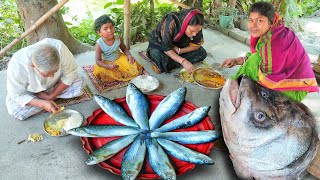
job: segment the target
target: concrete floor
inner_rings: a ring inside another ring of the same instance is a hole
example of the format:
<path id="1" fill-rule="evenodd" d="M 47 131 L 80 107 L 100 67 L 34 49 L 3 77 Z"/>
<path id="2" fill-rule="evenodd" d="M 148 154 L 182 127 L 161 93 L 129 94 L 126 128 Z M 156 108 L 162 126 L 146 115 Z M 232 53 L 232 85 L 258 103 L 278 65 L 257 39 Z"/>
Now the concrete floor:
<path id="1" fill-rule="evenodd" d="M 44 113 L 24 121 L 14 120 L 7 112 L 5 104 L 6 88 L 6 81 L 7 71 L 0 71 L 0 78 L 0 111 L 2 115 L 2 122 L 0 126 L 0 144 L 2 144 L 0 150 L 0 179 L 23 179 L 44 180 L 77 179 L 81 180 L 89 179 L 93 180 L 112 179 L 121 179 L 121 177 L 103 169 L 96 165 L 89 166 L 84 163 L 87 155 L 83 148 L 79 137 L 72 136 L 56 137 L 52 137 L 46 134 L 43 129 L 43 123 L 50 113 Z M 219 127 L 219 120 L 218 101 L 220 90 L 208 90 L 195 85 L 179 82 L 178 75 L 179 70 L 176 70 L 169 74 L 154 74 L 149 64 L 138 55 L 138 51 L 146 50 L 148 43 L 142 43 L 131 47 L 131 51 L 138 62 L 145 66 L 148 71 L 160 81 L 160 87 L 153 94 L 167 95 L 179 87 L 183 86 L 187 87 L 186 101 L 191 101 L 197 106 L 212 106 L 209 114 L 213 123 Z M 215 68 L 226 58 L 243 55 L 250 49 L 247 45 L 239 42 L 215 30 L 204 29 L 204 36 L 205 41 L 204 48 L 209 52 L 205 62 Z M 191 180 L 209 179 L 228 180 L 237 179 L 227 152 L 214 148 L 211 153 L 211 157 L 216 163 L 211 166 L 199 166 L 183 175 L 177 177 L 178 179 Z M 99 94 L 88 79 L 81 67 L 84 65 L 94 64 L 94 52 L 88 52 L 77 56 L 77 61 L 79 65 L 79 70 L 86 79 L 89 86 L 93 93 Z M 93 111 L 99 108 L 98 104 L 94 100 L 90 100 L 82 103 L 66 107 L 66 109 L 73 109 L 82 113 L 85 118 L 89 117 Z M 126 88 L 118 89 L 101 94 L 111 99 L 125 97 Z M 26 140 L 31 133 L 41 133 L 45 139 L 37 143 L 27 142 L 18 144 L 21 140 Z M 313 94 L 305 101 L 315 108 L 319 108 L 316 105 L 314 99 L 320 100 L 319 94 Z M 221 73 L 227 77 L 235 72 L 237 68 L 221 70 Z M 316 179 L 308 175 L 303 179 Z M 319 109 L 315 110 L 320 113 Z"/>

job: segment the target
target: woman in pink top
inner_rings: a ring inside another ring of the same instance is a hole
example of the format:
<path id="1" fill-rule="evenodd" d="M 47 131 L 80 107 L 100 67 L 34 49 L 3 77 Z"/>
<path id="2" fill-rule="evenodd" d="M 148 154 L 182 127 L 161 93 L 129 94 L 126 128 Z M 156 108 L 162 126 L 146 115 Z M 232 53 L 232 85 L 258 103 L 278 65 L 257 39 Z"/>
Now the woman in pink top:
<path id="1" fill-rule="evenodd" d="M 302 45 L 295 33 L 288 28 L 284 26 L 284 21 L 282 17 L 276 13 L 272 5 L 267 2 L 258 2 L 251 5 L 248 28 L 251 34 L 250 45 L 250 53 L 247 53 L 245 57 L 226 59 L 220 66 L 231 67 L 235 65 L 242 65 L 236 74 L 231 78 L 236 79 L 242 75 L 248 76 L 265 87 L 281 92 L 290 98 L 301 102 L 304 99 L 308 92 L 318 92 L 319 88 L 315 78 L 309 58 Z"/>

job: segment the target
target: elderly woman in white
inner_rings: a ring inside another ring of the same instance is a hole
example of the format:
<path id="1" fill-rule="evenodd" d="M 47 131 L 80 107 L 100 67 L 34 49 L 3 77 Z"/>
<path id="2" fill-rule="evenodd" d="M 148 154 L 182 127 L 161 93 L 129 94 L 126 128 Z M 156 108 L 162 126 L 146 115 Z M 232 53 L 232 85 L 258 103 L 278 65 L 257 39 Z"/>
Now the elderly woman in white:
<path id="1" fill-rule="evenodd" d="M 73 55 L 62 41 L 54 39 L 47 38 L 32 45 L 22 49 L 15 53 L 8 64 L 7 75 L 7 91 L 6 104 L 9 114 L 20 120 L 24 120 L 44 109 L 49 112 L 54 112 L 58 111 L 60 107 L 52 100 L 59 98 L 70 98 L 82 95 L 83 79 L 77 72 L 77 65 Z"/>

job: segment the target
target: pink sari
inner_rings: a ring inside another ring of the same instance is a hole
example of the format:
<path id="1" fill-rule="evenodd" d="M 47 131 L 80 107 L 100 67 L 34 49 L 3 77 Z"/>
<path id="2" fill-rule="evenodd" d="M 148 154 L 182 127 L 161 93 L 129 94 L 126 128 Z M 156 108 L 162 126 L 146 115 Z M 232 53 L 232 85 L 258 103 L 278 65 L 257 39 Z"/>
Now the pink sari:
<path id="1" fill-rule="evenodd" d="M 250 42 L 250 47 L 251 53 L 259 52 L 260 57 L 262 58 L 258 74 L 258 82 L 265 87 L 279 91 L 298 91 L 319 92 L 319 88 L 317 83 L 315 77 L 309 58 L 297 36 L 291 30 L 284 26 L 283 20 L 280 16 L 276 15 L 274 24 L 267 34 L 259 38 L 255 38 L 251 37 Z"/>

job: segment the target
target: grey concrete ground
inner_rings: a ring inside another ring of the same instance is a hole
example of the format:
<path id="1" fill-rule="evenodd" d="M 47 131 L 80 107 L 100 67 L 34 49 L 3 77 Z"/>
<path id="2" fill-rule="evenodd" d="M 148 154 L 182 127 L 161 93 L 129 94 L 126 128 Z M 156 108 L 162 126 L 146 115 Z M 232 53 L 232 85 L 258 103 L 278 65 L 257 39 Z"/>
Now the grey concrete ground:
<path id="1" fill-rule="evenodd" d="M 83 148 L 79 137 L 72 136 L 58 137 L 52 137 L 46 134 L 43 129 L 43 123 L 50 113 L 44 113 L 24 121 L 21 121 L 11 118 L 7 112 L 5 104 L 7 71 L 1 71 L 0 74 L 0 110 L 2 122 L 0 126 L 0 179 L 6 179 L 10 180 L 21 179 L 49 180 L 72 179 L 80 180 L 85 179 L 97 180 L 104 179 L 121 179 L 121 177 L 103 169 L 96 165 L 89 166 L 84 163 L 87 155 Z M 167 95 L 179 87 L 183 86 L 187 87 L 187 93 L 186 100 L 192 102 L 197 106 L 212 106 L 209 114 L 214 124 L 219 126 L 219 122 L 218 101 L 220 90 L 208 90 L 195 85 L 179 82 L 177 70 L 169 74 L 153 74 L 150 64 L 143 60 L 138 54 L 138 52 L 146 49 L 148 43 L 142 43 L 131 47 L 131 51 L 139 63 L 143 64 L 148 71 L 159 80 L 161 85 L 153 94 Z M 239 42 L 217 31 L 205 29 L 204 32 L 205 41 L 204 46 L 208 53 L 208 57 L 204 61 L 215 68 L 227 57 L 235 57 L 243 54 L 250 49 L 247 45 Z M 214 165 L 198 166 L 185 174 L 178 177 L 178 179 L 191 180 L 209 179 L 228 180 L 237 179 L 227 152 L 214 148 L 210 155 L 215 161 Z M 77 56 L 77 61 L 79 65 L 79 70 L 84 76 L 93 93 L 99 94 L 88 79 L 81 67 L 88 64 L 94 64 L 94 52 L 88 52 Z M 82 113 L 86 119 L 90 114 L 99 107 L 93 99 L 82 103 L 66 107 L 66 109 L 73 109 Z M 45 139 L 37 143 L 27 142 L 19 144 L 17 143 L 26 139 L 30 133 L 41 133 Z M 101 94 L 111 99 L 124 97 L 126 88 L 118 89 Z M 318 108 L 312 99 L 316 99 L 320 100 L 319 94 L 315 94 L 306 102 Z M 233 74 L 236 68 L 222 70 L 221 73 L 228 77 L 229 75 Z M 309 175 L 304 179 L 316 179 Z"/>

